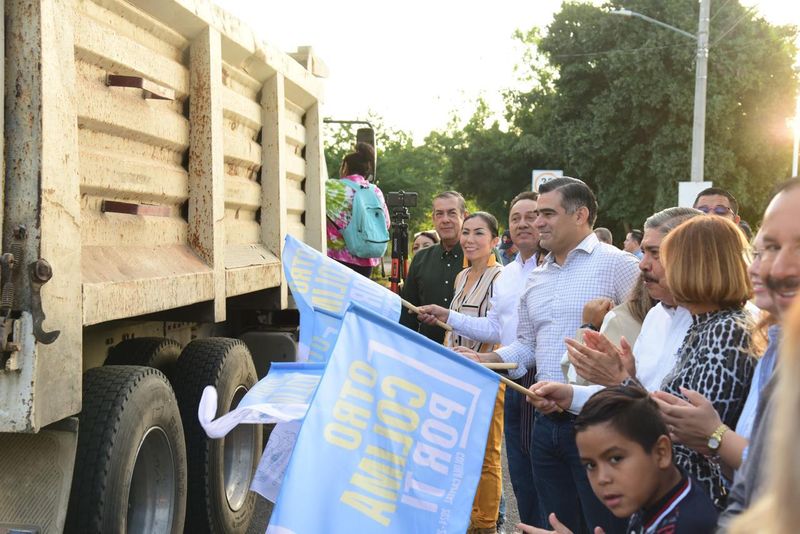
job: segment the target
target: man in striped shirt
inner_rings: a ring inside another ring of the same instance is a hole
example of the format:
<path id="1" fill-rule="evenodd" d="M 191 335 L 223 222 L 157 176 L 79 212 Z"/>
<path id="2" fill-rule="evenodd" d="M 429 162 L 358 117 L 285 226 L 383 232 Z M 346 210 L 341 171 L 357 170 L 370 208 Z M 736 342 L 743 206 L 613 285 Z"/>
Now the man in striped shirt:
<path id="1" fill-rule="evenodd" d="M 561 357 L 566 349 L 565 338 L 571 337 L 581 324 L 583 306 L 589 300 L 603 296 L 618 304 L 627 298 L 638 276 L 638 261 L 635 257 L 607 244 L 600 243 L 592 230 L 597 214 L 597 202 L 593 192 L 584 182 L 564 176 L 540 186 L 535 225 L 540 234 L 542 247 L 550 251 L 543 264 L 532 271 L 521 299 L 518 313 L 519 321 L 516 341 L 491 353 L 479 354 L 481 361 L 516 362 L 520 367 L 508 374 L 513 378 L 521 377 L 530 368 L 536 368 L 537 380 L 566 382 L 560 366 Z M 544 514 L 554 512 L 573 532 L 579 528 L 582 514 L 584 524 L 603 526 L 607 533 L 624 530 L 624 522 L 614 517 L 593 493 L 578 455 L 573 432 L 574 416 L 566 413 L 546 415 L 536 412 L 532 439 L 532 457 L 536 488 Z"/>

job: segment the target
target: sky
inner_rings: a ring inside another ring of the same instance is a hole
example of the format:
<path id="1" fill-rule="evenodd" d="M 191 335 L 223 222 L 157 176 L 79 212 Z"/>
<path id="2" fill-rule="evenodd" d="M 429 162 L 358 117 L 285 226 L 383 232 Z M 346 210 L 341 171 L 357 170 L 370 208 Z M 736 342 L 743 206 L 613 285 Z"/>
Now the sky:
<path id="1" fill-rule="evenodd" d="M 481 2 L 448 0 L 406 0 L 402 2 L 338 0 L 212 0 L 217 4 L 248 23 L 261 38 L 288 53 L 300 46 L 313 46 L 315 54 L 325 62 L 331 73 L 325 84 L 324 116 L 341 120 L 366 119 L 370 112 L 383 118 L 384 125 L 411 133 L 418 144 L 431 130 L 443 130 L 454 113 L 464 120 L 473 114 L 476 98 L 483 97 L 496 112 L 502 110 L 502 90 L 522 85 L 513 69 L 523 52 L 513 39 L 514 30 L 548 26 L 561 4 L 561 0 L 494 0 Z M 772 23 L 800 25 L 800 3 L 795 0 L 740 0 L 743 5 L 756 7 L 757 12 Z M 712 0 L 712 10 L 728 0 Z M 685 28 L 693 33 L 697 28 Z"/>

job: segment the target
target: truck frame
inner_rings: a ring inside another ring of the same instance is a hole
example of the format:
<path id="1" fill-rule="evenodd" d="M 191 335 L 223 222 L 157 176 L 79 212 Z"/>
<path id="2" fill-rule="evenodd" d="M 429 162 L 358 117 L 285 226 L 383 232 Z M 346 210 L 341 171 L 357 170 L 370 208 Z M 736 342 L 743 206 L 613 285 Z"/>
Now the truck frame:
<path id="1" fill-rule="evenodd" d="M 308 47 L 288 56 L 255 36 L 245 25 L 205 0 L 7 0 L 1 3 L 4 21 L 4 152 L 0 318 L 0 532 L 13 528 L 15 532 L 244 532 L 255 504 L 248 485 L 264 444 L 258 426 L 239 428 L 223 440 L 208 440 L 197 423 L 197 402 L 204 386 L 213 384 L 219 391 L 218 415 L 231 410 L 275 358 L 291 359 L 293 318 L 285 311 L 290 301 L 280 262 L 283 239 L 287 233 L 321 250 L 325 249 L 324 187 L 325 173 L 320 105 L 325 68 Z"/>

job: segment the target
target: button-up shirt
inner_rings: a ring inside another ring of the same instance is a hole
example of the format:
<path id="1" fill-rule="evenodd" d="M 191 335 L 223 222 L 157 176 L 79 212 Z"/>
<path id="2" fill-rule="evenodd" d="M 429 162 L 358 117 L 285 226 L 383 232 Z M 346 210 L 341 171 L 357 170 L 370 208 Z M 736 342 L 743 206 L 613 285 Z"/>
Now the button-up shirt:
<path id="1" fill-rule="evenodd" d="M 553 253 L 548 254 L 543 264 L 532 271 L 528 279 L 528 285 L 519 302 L 517 339 L 509 346 L 498 349 L 497 353 L 504 362 L 516 362 L 519 368 L 509 371 L 510 378 L 521 378 L 535 363 L 537 380 L 564 382 L 564 376 L 560 366 L 561 357 L 566 347 L 564 339 L 572 336 L 581 324 L 583 307 L 586 302 L 595 298 L 606 297 L 618 304 L 627 298 L 639 275 L 638 261 L 635 257 L 612 246 L 599 242 L 593 231 L 579 243 L 576 248 L 569 252 L 563 265 L 556 264 Z"/>
<path id="2" fill-rule="evenodd" d="M 486 317 L 472 317 L 450 310 L 447 323 L 453 327 L 454 331 L 468 338 L 487 343 L 499 343 L 504 346 L 513 343 L 516 338 L 520 295 L 519 289 L 525 286 L 527 278 L 536 266 L 538 254 L 535 254 L 526 261 L 522 260 L 521 255 L 517 254 L 515 259 L 504 267 L 494 284 L 494 293 L 490 300 L 490 307 Z"/>
<path id="3" fill-rule="evenodd" d="M 663 380 L 675 366 L 678 352 L 692 323 L 692 317 L 688 309 L 681 307 L 668 307 L 658 302 L 647 314 L 632 349 L 636 366 L 636 378 L 649 391 L 660 391 Z M 578 413 L 590 396 L 600 390 L 603 386 L 593 385 L 585 386 L 573 385 L 573 401 L 568 411 Z"/>
<path id="4" fill-rule="evenodd" d="M 736 426 L 736 433 L 749 440 L 753 429 L 757 406 L 761 392 L 771 379 L 776 360 L 776 355 L 780 342 L 780 334 L 781 330 L 779 325 L 773 325 L 769 327 L 768 334 L 769 343 L 765 352 L 761 359 L 757 363 L 745 404 Z"/>
<path id="5" fill-rule="evenodd" d="M 456 276 L 463 268 L 463 254 L 460 244 L 456 244 L 451 250 L 445 251 L 440 243 L 418 251 L 412 260 L 401 294 L 402 298 L 416 306 L 430 304 L 435 304 L 449 309 L 454 291 L 453 286 Z M 400 320 L 402 324 L 441 344 L 444 340 L 445 332 L 441 327 L 434 325 L 427 325 L 418 321 L 416 315 L 403 308 Z"/>

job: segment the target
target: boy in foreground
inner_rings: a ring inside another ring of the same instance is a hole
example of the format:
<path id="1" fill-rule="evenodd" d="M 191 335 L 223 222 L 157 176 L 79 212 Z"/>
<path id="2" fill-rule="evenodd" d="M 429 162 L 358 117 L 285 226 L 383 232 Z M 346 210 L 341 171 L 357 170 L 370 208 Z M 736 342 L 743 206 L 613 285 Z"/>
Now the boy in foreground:
<path id="1" fill-rule="evenodd" d="M 619 518 L 630 517 L 627 529 L 628 534 L 696 534 L 713 533 L 716 527 L 717 512 L 707 495 L 684 473 L 673 462 L 671 441 L 657 406 L 645 390 L 638 387 L 622 386 L 602 390 L 590 398 L 575 421 L 576 443 L 594 493 Z M 517 532 L 536 534 L 572 534 L 553 514 L 548 519 L 555 530 L 549 531 L 522 524 L 517 525 Z M 594 528 L 594 534 L 603 534 L 603 529 L 599 526 Z"/>

